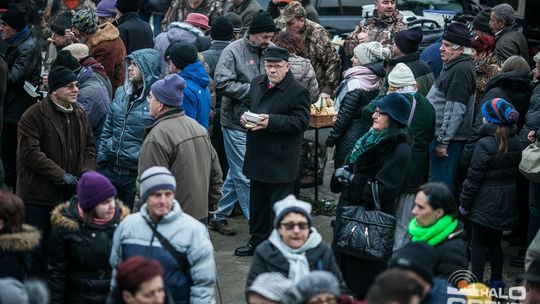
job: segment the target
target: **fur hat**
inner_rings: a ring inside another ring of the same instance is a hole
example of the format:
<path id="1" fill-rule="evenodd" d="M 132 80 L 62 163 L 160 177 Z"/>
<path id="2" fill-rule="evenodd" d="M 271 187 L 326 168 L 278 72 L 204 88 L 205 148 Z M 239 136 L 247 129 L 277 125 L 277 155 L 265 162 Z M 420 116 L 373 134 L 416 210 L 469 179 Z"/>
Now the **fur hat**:
<path id="1" fill-rule="evenodd" d="M 373 102 L 376 107 L 389 116 L 398 123 L 402 125 L 406 125 L 411 110 L 411 106 L 409 102 L 405 97 L 398 93 L 392 93 L 387 95 L 382 98 L 378 99 Z"/>

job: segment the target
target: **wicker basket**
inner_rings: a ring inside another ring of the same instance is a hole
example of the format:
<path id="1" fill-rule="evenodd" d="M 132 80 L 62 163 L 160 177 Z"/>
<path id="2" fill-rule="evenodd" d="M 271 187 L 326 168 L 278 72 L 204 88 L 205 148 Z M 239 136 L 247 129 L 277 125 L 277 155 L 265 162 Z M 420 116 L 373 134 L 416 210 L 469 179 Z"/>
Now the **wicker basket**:
<path id="1" fill-rule="evenodd" d="M 335 125 L 333 120 L 336 114 L 332 112 L 332 114 L 312 115 L 310 115 L 309 124 L 310 127 L 315 128 L 319 128 L 331 126 Z"/>

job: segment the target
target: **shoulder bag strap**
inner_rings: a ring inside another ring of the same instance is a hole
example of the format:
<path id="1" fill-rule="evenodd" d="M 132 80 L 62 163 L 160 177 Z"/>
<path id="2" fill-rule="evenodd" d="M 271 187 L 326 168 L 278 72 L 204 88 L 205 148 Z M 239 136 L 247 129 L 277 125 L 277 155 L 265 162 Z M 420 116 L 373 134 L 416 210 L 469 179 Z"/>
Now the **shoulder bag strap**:
<path id="1" fill-rule="evenodd" d="M 369 183 L 370 184 L 373 198 L 373 201 L 375 206 L 375 210 L 381 210 L 381 206 L 380 202 L 379 191 L 378 182 L 376 181 L 372 182 L 371 180 Z"/>
<path id="2" fill-rule="evenodd" d="M 407 123 L 407 126 L 411 127 L 409 126 L 411 125 L 415 110 L 416 106 L 416 100 L 414 95 L 413 97 L 413 101 L 411 109 Z"/>
<path id="3" fill-rule="evenodd" d="M 156 226 L 154 226 L 150 220 L 143 216 L 143 218 L 151 229 L 165 250 L 176 260 L 179 265 L 181 273 L 185 276 L 191 280 L 191 276 L 189 274 L 189 268 L 190 268 L 186 253 L 182 253 L 175 249 L 173 245 L 157 230 Z"/>

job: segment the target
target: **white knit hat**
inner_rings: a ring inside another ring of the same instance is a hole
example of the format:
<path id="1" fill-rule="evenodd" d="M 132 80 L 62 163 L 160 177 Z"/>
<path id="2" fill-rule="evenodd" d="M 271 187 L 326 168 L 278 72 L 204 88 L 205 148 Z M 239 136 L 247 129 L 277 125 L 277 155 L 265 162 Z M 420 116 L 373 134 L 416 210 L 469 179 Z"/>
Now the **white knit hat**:
<path id="1" fill-rule="evenodd" d="M 388 76 L 388 82 L 390 86 L 398 88 L 407 86 L 411 86 L 417 84 L 414 76 L 412 71 L 406 64 L 402 63 L 398 63 L 391 71 Z"/>
<path id="2" fill-rule="evenodd" d="M 71 55 L 77 59 L 79 61 L 83 58 L 87 57 L 89 54 L 89 49 L 87 45 L 80 43 L 75 43 L 67 46 L 62 49 L 70 51 Z"/>
<path id="3" fill-rule="evenodd" d="M 299 296 L 297 291 L 293 282 L 282 274 L 277 272 L 266 272 L 258 275 L 253 282 L 252 285 L 247 288 L 246 296 L 253 292 L 267 299 L 275 302 L 288 304 L 297 303 L 298 298 Z"/>
<path id="4" fill-rule="evenodd" d="M 359 60 L 360 65 L 364 65 L 381 61 L 391 57 L 391 53 L 390 49 L 385 47 L 381 43 L 373 41 L 373 42 L 362 43 L 355 47 L 354 52 L 355 57 Z"/>

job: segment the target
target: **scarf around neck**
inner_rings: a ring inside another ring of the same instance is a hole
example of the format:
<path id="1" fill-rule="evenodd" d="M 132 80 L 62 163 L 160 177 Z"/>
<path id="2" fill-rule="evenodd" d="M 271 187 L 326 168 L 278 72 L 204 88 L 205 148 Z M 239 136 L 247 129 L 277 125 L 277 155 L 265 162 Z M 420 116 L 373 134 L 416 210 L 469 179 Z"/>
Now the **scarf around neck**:
<path id="1" fill-rule="evenodd" d="M 351 91 L 358 88 L 367 91 L 371 91 L 379 88 L 381 78 L 375 74 L 372 70 L 366 67 L 362 66 L 357 66 L 347 69 L 343 74 L 343 78 L 347 80 L 348 84 L 352 79 L 356 80 L 355 87 L 349 87 L 347 91 Z"/>
<path id="2" fill-rule="evenodd" d="M 427 242 L 431 246 L 436 246 L 444 240 L 455 230 L 458 225 L 458 221 L 454 218 L 449 215 L 446 215 L 441 218 L 434 224 L 428 227 L 421 227 L 417 224 L 416 219 L 411 220 L 408 227 L 409 233 L 412 237 L 412 241 L 423 241 Z"/>
<path id="3" fill-rule="evenodd" d="M 353 164 L 358 158 L 362 154 L 366 151 L 380 142 L 388 136 L 386 130 L 378 131 L 372 128 L 369 131 L 357 140 L 351 152 L 349 159 L 349 164 Z"/>
<path id="4" fill-rule="evenodd" d="M 113 219 L 116 214 L 116 212 L 109 216 L 111 217 L 100 219 L 102 218 L 92 218 L 92 224 L 100 226 L 106 225 L 108 223 Z M 85 220 L 86 216 L 83 209 L 81 208 L 79 204 L 77 204 L 77 211 L 79 215 L 83 220 L 84 218 Z"/>
<path id="5" fill-rule="evenodd" d="M 276 229 L 273 230 L 269 238 L 269 240 L 281 253 L 289 263 L 289 271 L 288 278 L 295 283 L 299 282 L 301 278 L 310 273 L 309 263 L 305 254 L 307 250 L 315 248 L 323 241 L 321 236 L 314 227 L 310 227 L 311 232 L 305 243 L 299 249 L 292 249 L 284 243 Z"/>

